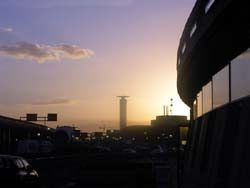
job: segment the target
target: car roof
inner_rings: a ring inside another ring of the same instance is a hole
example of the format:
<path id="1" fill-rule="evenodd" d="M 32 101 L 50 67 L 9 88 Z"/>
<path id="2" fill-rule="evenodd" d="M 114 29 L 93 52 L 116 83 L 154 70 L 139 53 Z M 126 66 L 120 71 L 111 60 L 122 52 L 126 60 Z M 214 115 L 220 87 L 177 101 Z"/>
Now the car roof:
<path id="1" fill-rule="evenodd" d="M 23 158 L 19 156 L 9 155 L 0 155 L 0 158 L 4 158 L 13 159 L 23 159 Z"/>

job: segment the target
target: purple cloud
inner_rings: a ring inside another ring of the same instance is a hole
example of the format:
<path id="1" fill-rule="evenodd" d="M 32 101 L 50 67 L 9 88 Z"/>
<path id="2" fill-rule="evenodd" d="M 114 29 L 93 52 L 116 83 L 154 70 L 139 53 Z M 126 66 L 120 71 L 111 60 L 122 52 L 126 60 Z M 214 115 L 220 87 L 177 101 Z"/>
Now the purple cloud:
<path id="1" fill-rule="evenodd" d="M 47 61 L 58 61 L 62 59 L 81 59 L 88 58 L 94 55 L 94 53 L 92 50 L 81 48 L 78 46 L 65 44 L 57 45 L 51 46 L 53 45 L 36 44 L 24 42 L 18 42 L 18 43 L 7 45 L 1 45 L 0 48 L 0 55 L 5 56 L 12 57 L 18 59 L 24 59 L 33 60 L 39 63 L 43 63 Z"/>

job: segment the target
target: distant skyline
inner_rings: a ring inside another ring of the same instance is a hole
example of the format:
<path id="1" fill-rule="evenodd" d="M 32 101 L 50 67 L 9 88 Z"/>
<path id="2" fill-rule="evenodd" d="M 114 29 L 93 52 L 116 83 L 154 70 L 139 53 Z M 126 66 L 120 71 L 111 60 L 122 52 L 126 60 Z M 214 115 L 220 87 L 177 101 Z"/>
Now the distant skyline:
<path id="1" fill-rule="evenodd" d="M 100 127 L 104 125 L 119 128 L 119 104 L 118 95 L 127 95 L 131 96 L 128 100 L 128 124 L 150 124 L 150 120 L 163 113 L 162 105 L 169 105 L 172 97 L 174 102 L 173 114 L 180 115 L 189 115 L 189 110 L 181 101 L 178 96 L 176 86 L 176 54 L 179 41 L 184 25 L 194 5 L 195 0 L 178 1 L 174 0 L 87 0 L 45 0 L 41 1 L 27 0 L 9 0 L 0 2 L 0 73 L 1 77 L 0 82 L 1 87 L 0 94 L 0 114 L 17 118 L 31 112 L 43 115 L 50 113 L 58 113 L 59 121 L 51 126 L 67 124 L 74 124 L 82 130 L 93 131 L 98 131 Z"/>

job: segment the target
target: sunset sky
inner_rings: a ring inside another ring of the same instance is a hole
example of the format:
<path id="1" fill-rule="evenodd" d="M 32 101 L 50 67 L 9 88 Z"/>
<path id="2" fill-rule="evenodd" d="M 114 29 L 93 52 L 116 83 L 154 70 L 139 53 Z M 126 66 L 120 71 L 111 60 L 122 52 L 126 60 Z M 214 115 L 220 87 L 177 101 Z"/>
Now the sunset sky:
<path id="1" fill-rule="evenodd" d="M 178 96 L 176 86 L 176 56 L 179 40 L 185 23 L 196 0 L 6 0 L 0 2 L 0 87 L 0 114 L 16 118 L 32 112 L 41 116 L 53 112 L 58 113 L 59 122 L 49 125 L 54 126 L 58 124 L 74 124 L 83 130 L 92 131 L 100 131 L 99 127 L 105 125 L 109 127 L 119 127 L 119 99 L 115 96 L 122 95 L 129 95 L 128 104 L 128 124 L 150 124 L 150 120 L 163 113 L 162 106 L 170 104 L 170 98 L 173 98 L 173 113 L 180 115 L 189 115 L 189 110 L 181 101 Z"/>

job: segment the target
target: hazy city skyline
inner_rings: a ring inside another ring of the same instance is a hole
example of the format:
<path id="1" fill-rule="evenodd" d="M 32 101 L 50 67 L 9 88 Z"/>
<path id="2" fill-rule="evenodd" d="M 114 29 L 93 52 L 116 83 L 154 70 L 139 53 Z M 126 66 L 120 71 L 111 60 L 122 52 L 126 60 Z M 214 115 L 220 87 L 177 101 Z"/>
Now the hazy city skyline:
<path id="1" fill-rule="evenodd" d="M 162 105 L 170 105 L 170 97 L 174 100 L 173 114 L 188 115 L 189 110 L 181 101 L 178 96 L 176 86 L 176 53 L 180 36 L 187 18 L 194 4 L 195 0 L 186 0 L 181 3 L 176 1 L 154 0 L 78 0 L 68 1 L 64 0 L 42 1 L 23 0 L 22 2 L 17 0 L 8 0 L 0 3 L 0 14 L 2 18 L 0 26 L 0 72 L 1 76 L 0 83 L 1 87 L 0 96 L 0 114 L 18 118 L 30 112 L 34 112 L 43 115 L 52 112 L 57 112 L 59 121 L 55 124 L 74 124 L 83 130 L 97 130 L 102 125 L 119 127 L 119 100 L 115 97 L 122 94 L 131 96 L 128 100 L 128 124 L 149 124 L 151 119 L 154 119 L 156 115 L 163 114 Z"/>

